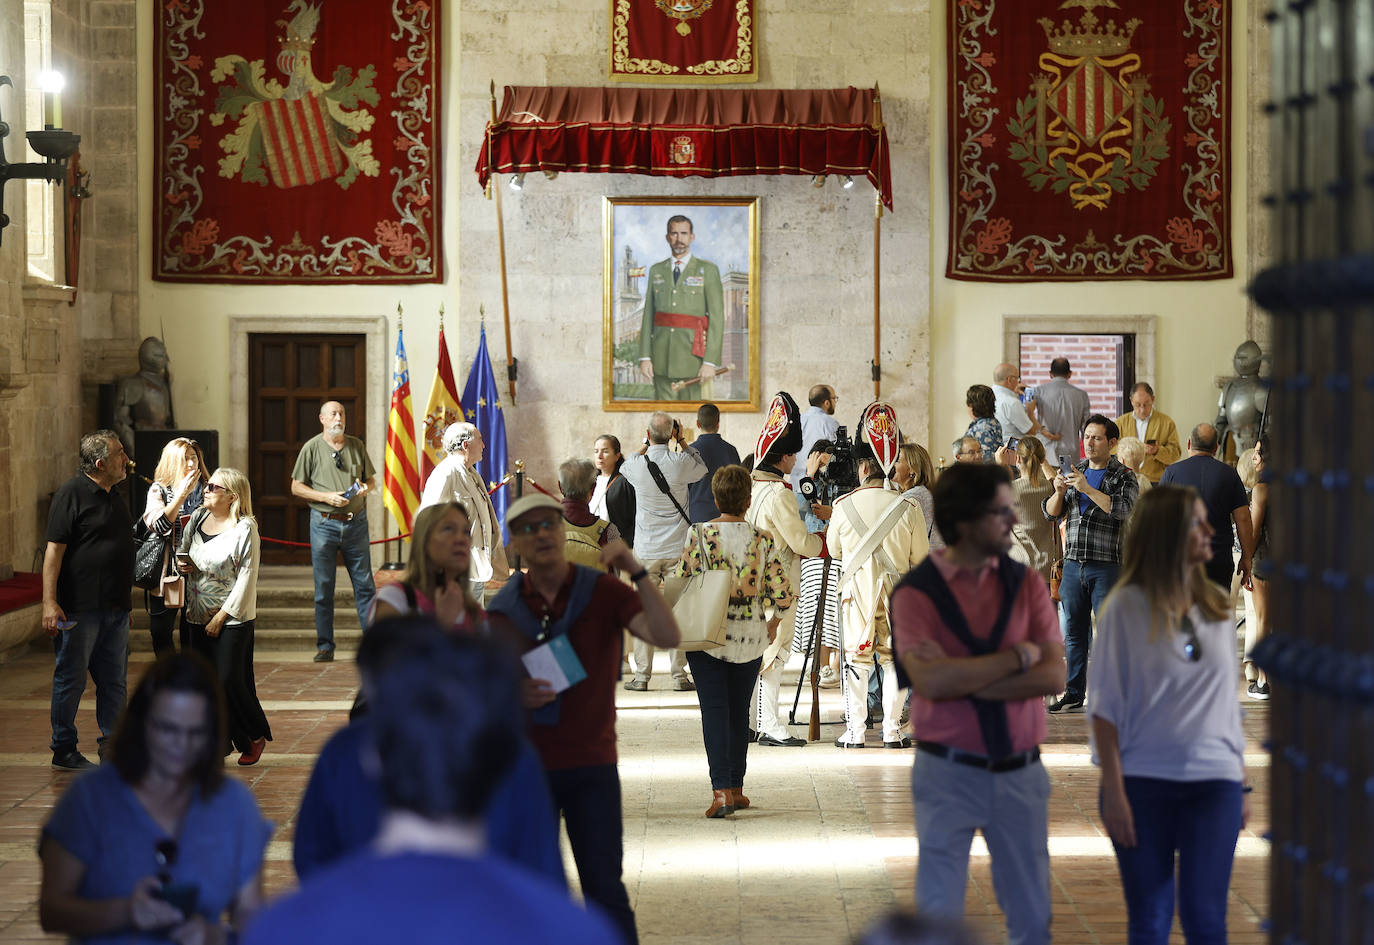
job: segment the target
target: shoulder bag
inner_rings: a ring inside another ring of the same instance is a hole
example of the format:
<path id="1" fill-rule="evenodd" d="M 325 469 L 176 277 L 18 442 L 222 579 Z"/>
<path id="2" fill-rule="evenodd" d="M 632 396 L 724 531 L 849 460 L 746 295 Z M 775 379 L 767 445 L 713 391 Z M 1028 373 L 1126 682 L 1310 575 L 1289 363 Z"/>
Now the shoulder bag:
<path id="1" fill-rule="evenodd" d="M 141 517 L 134 526 L 134 539 L 138 544 L 135 554 L 134 573 L 134 584 L 139 588 L 160 593 L 163 578 L 165 574 L 170 553 L 173 534 L 170 530 L 166 535 L 148 527 Z"/>
<path id="2" fill-rule="evenodd" d="M 1050 566 L 1049 589 L 1051 599 L 1056 602 L 1061 601 L 1059 590 L 1062 579 L 1064 554 L 1061 542 L 1060 522 L 1056 520 L 1053 524 L 1054 547 L 1054 559 Z"/>
<path id="3" fill-rule="evenodd" d="M 702 527 L 696 525 L 693 529 L 700 551 L 702 569 L 688 576 L 673 576 L 665 578 L 663 590 L 665 598 L 672 608 L 682 638 L 677 648 L 684 651 L 699 651 L 717 648 L 726 642 L 726 625 L 728 606 L 735 578 L 730 571 L 709 569 L 709 560 Z"/>
<path id="4" fill-rule="evenodd" d="M 656 485 L 670 500 L 677 511 L 687 523 L 691 523 L 690 517 L 672 493 L 663 473 L 656 463 L 645 456 L 647 468 Z"/>

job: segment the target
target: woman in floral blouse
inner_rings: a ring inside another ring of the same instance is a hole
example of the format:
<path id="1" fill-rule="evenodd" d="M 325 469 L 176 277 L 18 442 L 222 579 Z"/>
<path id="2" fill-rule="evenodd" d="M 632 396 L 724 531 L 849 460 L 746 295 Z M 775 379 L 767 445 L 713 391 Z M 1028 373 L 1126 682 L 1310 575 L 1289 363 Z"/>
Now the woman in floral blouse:
<path id="1" fill-rule="evenodd" d="M 214 472 L 206 485 L 202 507 L 185 527 L 178 553 L 179 569 L 188 574 L 187 601 L 184 620 L 192 647 L 212 662 L 225 689 L 229 741 L 240 752 L 239 765 L 256 764 L 272 734 L 256 693 L 253 664 L 253 644 L 260 545 L 256 523 L 252 515 L 251 490 L 243 472 L 223 466 Z"/>
<path id="2" fill-rule="evenodd" d="M 971 385 L 966 392 L 966 403 L 972 421 L 963 435 L 977 439 L 982 447 L 982 461 L 989 464 L 994 463 L 997 451 L 1004 445 L 1003 432 L 1000 422 L 995 417 L 995 396 L 991 387 L 981 384 Z"/>
<path id="3" fill-rule="evenodd" d="M 780 619 L 767 617 L 767 608 L 781 612 L 794 600 L 794 592 L 770 536 L 744 521 L 753 486 L 748 472 L 741 466 L 730 465 L 717 470 L 710 483 L 720 516 L 707 523 L 694 525 L 676 572 L 686 577 L 703 570 L 727 570 L 734 578 L 727 616 L 726 644 L 713 650 L 687 653 L 701 710 L 703 736 L 714 797 L 705 817 L 720 818 L 751 805 L 742 791 L 749 740 L 749 705 L 764 651 L 774 637 Z"/>

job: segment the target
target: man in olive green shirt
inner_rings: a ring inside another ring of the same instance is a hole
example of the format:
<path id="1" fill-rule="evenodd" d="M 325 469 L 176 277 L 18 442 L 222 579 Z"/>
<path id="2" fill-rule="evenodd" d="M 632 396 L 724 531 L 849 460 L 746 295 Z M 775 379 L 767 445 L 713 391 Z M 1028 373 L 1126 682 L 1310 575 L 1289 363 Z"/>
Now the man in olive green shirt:
<path id="1" fill-rule="evenodd" d="M 365 496 L 374 485 L 375 472 L 362 440 L 345 434 L 345 408 L 332 400 L 322 405 L 319 417 L 323 432 L 304 443 L 292 472 L 291 493 L 310 504 L 310 538 L 315 594 L 314 598 L 317 635 L 316 663 L 334 660 L 334 596 L 337 558 L 341 552 L 353 587 L 360 626 L 365 627 L 367 614 L 376 590 L 372 574 Z"/>
<path id="2" fill-rule="evenodd" d="M 645 381 L 653 384 L 655 400 L 702 400 L 711 397 L 710 384 L 720 363 L 724 328 L 724 296 L 718 266 L 693 256 L 689 250 L 695 236 L 690 218 L 677 214 L 668 220 L 666 237 L 672 256 L 653 265 L 649 271 L 640 338 L 640 372 Z M 674 391 L 674 382 L 694 381 Z"/>

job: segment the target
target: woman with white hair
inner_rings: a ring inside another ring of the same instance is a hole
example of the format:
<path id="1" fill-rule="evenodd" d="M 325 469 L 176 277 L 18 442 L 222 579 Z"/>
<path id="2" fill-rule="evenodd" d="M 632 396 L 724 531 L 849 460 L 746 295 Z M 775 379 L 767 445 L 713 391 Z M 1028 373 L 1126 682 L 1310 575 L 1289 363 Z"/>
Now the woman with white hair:
<path id="1" fill-rule="evenodd" d="M 475 466 L 482 458 L 485 445 L 481 433 L 475 425 L 465 422 L 450 424 L 443 433 L 442 443 L 448 455 L 434 470 L 425 484 L 421 497 L 420 508 L 451 501 L 459 502 L 468 512 L 471 523 L 471 546 L 469 570 L 469 578 L 472 595 L 479 604 L 484 604 L 484 589 L 488 581 L 504 582 L 509 573 L 500 524 L 486 488 Z"/>
<path id="2" fill-rule="evenodd" d="M 240 752 L 239 765 L 256 764 L 272 734 L 256 692 L 253 663 L 253 647 L 256 612 L 256 588 L 260 559 L 260 539 L 252 510 L 251 491 L 247 478 L 237 469 L 223 467 L 216 469 L 205 486 L 203 505 L 186 525 L 177 554 L 179 570 L 189 575 L 184 623 L 191 646 L 213 664 L 225 690 L 229 743 Z"/>
<path id="3" fill-rule="evenodd" d="M 1139 494 L 1142 495 L 1151 488 L 1150 480 L 1144 475 L 1142 470 L 1146 456 L 1145 445 L 1138 437 L 1128 436 L 1118 440 L 1115 453 L 1117 460 L 1133 471 L 1136 477 L 1139 488 Z"/>

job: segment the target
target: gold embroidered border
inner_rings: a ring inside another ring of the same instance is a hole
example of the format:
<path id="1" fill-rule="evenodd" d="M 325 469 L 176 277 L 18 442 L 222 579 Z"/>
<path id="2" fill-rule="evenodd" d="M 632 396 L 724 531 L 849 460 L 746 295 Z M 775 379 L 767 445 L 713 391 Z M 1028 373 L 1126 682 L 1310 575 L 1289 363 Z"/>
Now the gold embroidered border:
<path id="1" fill-rule="evenodd" d="M 749 13 L 750 0 L 737 0 L 735 14 L 737 25 L 737 55 L 734 59 L 710 60 L 688 66 L 684 75 L 680 67 L 652 58 L 634 58 L 629 55 L 629 25 L 631 14 L 631 0 L 614 0 L 611 10 L 611 46 L 608 69 L 610 81 L 686 84 L 706 84 L 736 82 L 754 82 L 758 80 L 754 55 L 754 25 Z"/>

